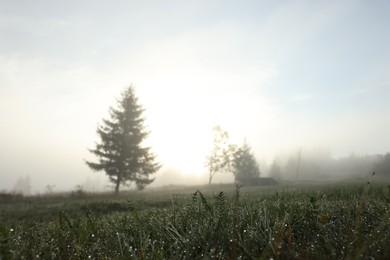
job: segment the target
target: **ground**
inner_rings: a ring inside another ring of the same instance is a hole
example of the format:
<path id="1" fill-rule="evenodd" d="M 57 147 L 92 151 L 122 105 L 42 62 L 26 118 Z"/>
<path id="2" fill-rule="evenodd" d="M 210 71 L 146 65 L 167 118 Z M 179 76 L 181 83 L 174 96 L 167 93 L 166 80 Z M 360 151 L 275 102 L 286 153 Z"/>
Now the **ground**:
<path id="1" fill-rule="evenodd" d="M 284 183 L 273 187 L 237 187 L 232 184 L 197 186 L 168 186 L 156 189 L 122 192 L 118 197 L 111 194 L 90 194 L 82 192 L 65 194 L 44 195 L 31 197 L 11 196 L 2 197 L 0 219 L 1 259 L 39 258 L 72 259 L 99 259 L 103 258 L 146 259 L 190 259 L 194 258 L 217 259 L 237 258 L 314 259 L 328 257 L 332 259 L 342 258 L 390 258 L 390 228 L 390 186 L 384 183 L 376 184 L 364 182 L 329 185 Z"/>

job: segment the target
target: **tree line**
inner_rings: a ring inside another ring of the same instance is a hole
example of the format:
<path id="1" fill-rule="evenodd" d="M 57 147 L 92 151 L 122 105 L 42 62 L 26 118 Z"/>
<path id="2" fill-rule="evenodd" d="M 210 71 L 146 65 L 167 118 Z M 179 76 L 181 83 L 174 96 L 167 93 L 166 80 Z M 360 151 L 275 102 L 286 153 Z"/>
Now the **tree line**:
<path id="1" fill-rule="evenodd" d="M 277 180 L 295 181 L 316 180 L 320 181 L 330 179 L 356 180 L 367 179 L 369 175 L 375 172 L 376 178 L 390 178 L 390 153 L 373 155 L 359 155 L 351 154 L 348 156 L 337 158 L 332 158 L 329 153 L 316 153 L 312 151 L 307 151 L 303 150 L 300 157 L 299 153 L 285 157 L 280 156 L 276 158 L 269 168 L 269 175 Z"/>
<path id="2" fill-rule="evenodd" d="M 145 119 L 143 115 L 144 109 L 139 103 L 133 86 L 128 86 L 117 100 L 116 107 L 109 107 L 109 119 L 103 119 L 96 131 L 99 139 L 94 148 L 88 150 L 97 157 L 97 161 L 84 161 L 93 171 L 104 171 L 114 185 L 115 193 L 119 193 L 120 187 L 134 183 L 137 189 L 143 189 L 154 181 L 153 174 L 160 169 L 161 164 L 157 162 L 156 156 L 149 147 L 143 144 L 149 133 L 144 126 Z M 351 157 L 336 160 L 329 157 L 308 160 L 304 157 L 301 164 L 300 152 L 298 156 L 292 156 L 283 163 L 277 160 L 271 165 L 269 175 L 278 180 L 288 179 L 293 180 L 322 177 L 330 175 L 350 173 L 355 175 L 359 173 L 366 174 L 371 171 L 377 171 L 378 175 L 390 177 L 390 153 L 375 157 L 375 161 L 372 157 L 358 158 Z M 259 182 L 261 172 L 249 144 L 245 142 L 240 146 L 229 143 L 229 134 L 219 126 L 213 127 L 214 137 L 213 144 L 210 154 L 206 157 L 205 164 L 208 170 L 209 184 L 217 173 L 228 172 L 234 175 L 236 183 L 245 185 Z"/>
<path id="3" fill-rule="evenodd" d="M 152 152 L 150 147 L 145 146 L 144 142 L 149 133 L 145 128 L 144 124 L 145 120 L 143 116 L 144 109 L 139 103 L 133 86 L 128 86 L 117 100 L 116 107 L 109 107 L 109 119 L 103 119 L 97 129 L 97 133 L 99 140 L 93 149 L 88 150 L 97 157 L 97 161 L 85 161 L 90 168 L 95 171 L 103 171 L 109 176 L 109 181 L 113 183 L 115 188 L 115 193 L 119 193 L 120 187 L 129 185 L 134 183 L 137 189 L 143 189 L 154 181 L 153 174 L 162 166 L 156 160 L 156 155 Z M 217 126 L 213 128 L 214 134 L 214 140 L 213 147 L 210 154 L 206 159 L 206 163 L 209 173 L 209 185 L 214 175 L 220 172 L 227 171 L 233 173 L 237 182 L 243 184 L 247 183 L 260 176 L 260 172 L 259 167 L 249 145 L 246 143 L 239 147 L 228 142 L 229 134 L 220 127 Z"/>

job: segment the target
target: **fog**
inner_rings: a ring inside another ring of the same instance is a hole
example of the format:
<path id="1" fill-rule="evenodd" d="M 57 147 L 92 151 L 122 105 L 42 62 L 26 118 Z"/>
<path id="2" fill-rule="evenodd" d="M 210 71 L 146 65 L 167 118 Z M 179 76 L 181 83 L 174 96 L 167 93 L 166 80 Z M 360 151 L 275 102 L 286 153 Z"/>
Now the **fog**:
<path id="1" fill-rule="evenodd" d="M 316 178 L 333 177 L 346 178 L 355 172 L 362 176 L 369 174 L 379 157 L 390 151 L 390 116 L 390 31 L 390 4 L 386 1 L 293 1 L 185 1 L 170 1 L 164 4 L 159 1 L 120 1 L 113 3 L 105 1 L 0 1 L 0 191 L 14 191 L 27 184 L 30 193 L 74 190 L 78 184 L 87 190 L 96 191 L 112 189 L 103 172 L 92 172 L 83 161 L 96 159 L 88 151 L 98 140 L 96 128 L 125 87 L 133 83 L 140 102 L 145 109 L 146 124 L 150 134 L 147 142 L 163 165 L 151 187 L 173 184 L 206 184 L 208 177 L 204 162 L 211 148 L 213 126 L 218 125 L 230 133 L 230 141 L 235 144 L 250 143 L 264 177 L 270 175 L 271 166 L 275 161 L 284 169 L 283 178 L 296 181 L 297 154 L 301 151 L 299 179 L 311 179 L 310 171 L 324 169 Z M 213 182 L 230 182 L 234 179 L 228 172 L 215 175 Z M 354 156 L 367 163 L 354 170 L 341 164 L 357 165 Z M 309 168 L 309 162 L 315 162 L 316 168 Z M 289 160 L 292 168 L 286 171 Z"/>

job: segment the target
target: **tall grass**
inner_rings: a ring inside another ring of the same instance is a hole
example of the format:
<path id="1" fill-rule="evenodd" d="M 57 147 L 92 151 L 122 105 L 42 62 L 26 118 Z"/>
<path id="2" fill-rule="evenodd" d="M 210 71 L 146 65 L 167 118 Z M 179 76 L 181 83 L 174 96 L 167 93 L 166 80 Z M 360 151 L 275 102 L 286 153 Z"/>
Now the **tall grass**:
<path id="1" fill-rule="evenodd" d="M 292 259 L 309 259 L 380 258 L 385 259 L 390 257 L 390 217 L 389 213 L 390 199 L 389 188 L 383 186 L 369 187 L 344 187 L 300 190 L 286 189 L 257 193 L 250 189 L 236 187 L 235 193 L 221 191 L 217 192 L 204 192 L 198 191 L 184 197 L 172 196 L 154 207 L 147 206 L 127 200 L 108 202 L 101 209 L 98 202 L 88 203 L 78 207 L 78 215 L 70 207 L 64 210 L 54 209 L 50 218 L 47 214 L 42 221 L 36 222 L 34 216 L 20 218 L 18 222 L 4 221 L 0 228 L 0 258 L 7 259 L 49 259 L 102 259 L 106 258 L 141 259 L 251 259 L 255 258 Z"/>

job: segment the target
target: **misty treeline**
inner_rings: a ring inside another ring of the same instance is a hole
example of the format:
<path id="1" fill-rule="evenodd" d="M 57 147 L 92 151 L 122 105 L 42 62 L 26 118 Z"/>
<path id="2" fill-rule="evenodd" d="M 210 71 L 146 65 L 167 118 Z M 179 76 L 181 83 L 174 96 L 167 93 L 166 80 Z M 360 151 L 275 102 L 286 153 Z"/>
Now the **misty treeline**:
<path id="1" fill-rule="evenodd" d="M 115 108 L 110 107 L 110 119 L 103 119 L 96 132 L 101 142 L 97 142 L 95 148 L 89 150 L 98 158 L 97 162 L 86 161 L 87 165 L 95 171 L 105 171 L 115 188 L 115 193 L 118 193 L 121 185 L 128 185 L 134 182 L 138 189 L 142 189 L 154 181 L 153 175 L 161 166 L 156 160 L 156 155 L 151 152 L 151 148 L 143 145 L 149 133 L 145 130 L 143 114 L 144 110 L 138 102 L 133 86 L 129 86 L 122 93 Z M 328 154 L 308 154 L 300 151 L 297 156 L 291 156 L 286 160 L 276 158 L 269 170 L 269 175 L 277 180 L 311 180 L 331 177 L 354 178 L 367 176 L 368 172 L 376 171 L 379 176 L 390 176 L 390 154 L 375 156 L 350 156 L 346 158 L 334 159 Z M 240 146 L 229 143 L 229 134 L 219 126 L 213 127 L 214 135 L 213 146 L 210 153 L 206 158 L 205 164 L 208 169 L 209 179 L 209 185 L 214 177 L 218 172 L 228 172 L 234 175 L 236 183 L 245 185 L 260 184 L 260 169 L 249 144 L 245 142 Z"/>
<path id="2" fill-rule="evenodd" d="M 269 168 L 269 175 L 277 180 L 298 181 L 318 181 L 331 179 L 352 180 L 366 179 L 372 172 L 376 172 L 376 178 L 390 178 L 390 153 L 375 155 L 359 155 L 351 154 L 345 157 L 341 157 L 336 159 L 331 157 L 330 153 L 326 152 L 316 152 L 301 150 L 296 152 L 296 154 L 288 156 L 280 156 L 275 159 Z"/>
<path id="3" fill-rule="evenodd" d="M 300 149 L 294 154 L 286 156 L 277 156 L 268 169 L 268 176 L 272 178 L 260 178 L 261 171 L 255 157 L 252 152 L 251 146 L 245 141 L 241 146 L 229 143 L 229 134 L 219 126 L 213 127 L 214 137 L 213 147 L 210 154 L 206 158 L 205 164 L 208 169 L 209 184 L 211 184 L 213 178 L 217 173 L 228 174 L 233 174 L 236 184 L 249 185 L 274 184 L 274 181 L 316 181 L 335 180 L 335 179 L 351 181 L 355 180 L 366 179 L 372 172 L 376 173 L 377 178 L 390 178 L 390 152 L 383 155 L 363 155 L 359 156 L 354 154 L 336 159 L 332 157 L 330 153 L 325 151 L 307 151 Z"/>
<path id="4" fill-rule="evenodd" d="M 97 162 L 85 161 L 90 168 L 96 171 L 104 171 L 114 185 L 115 193 L 119 192 L 121 186 L 127 186 L 134 183 L 137 189 L 143 189 L 154 181 L 153 175 L 161 166 L 156 160 L 156 156 L 149 147 L 143 144 L 149 133 L 144 126 L 143 108 L 139 103 L 132 84 L 124 90 L 117 102 L 116 107 L 109 107 L 109 119 L 103 119 L 97 129 L 97 133 L 100 140 L 95 144 L 95 148 L 88 150 L 97 157 Z M 287 156 L 277 156 L 268 169 L 267 175 L 278 181 L 295 181 L 314 180 L 318 181 L 335 178 L 348 180 L 365 179 L 371 172 L 376 172 L 376 176 L 390 178 L 390 153 L 379 155 L 367 155 L 359 156 L 352 154 L 350 156 L 336 159 L 331 157 L 330 152 L 313 152 L 301 150 L 295 154 Z M 236 183 L 246 185 L 262 184 L 268 181 L 272 183 L 272 179 L 260 178 L 261 172 L 258 164 L 250 146 L 246 141 L 240 146 L 229 142 L 229 134 L 218 125 L 213 128 L 214 136 L 213 145 L 210 152 L 205 161 L 205 165 L 208 169 L 209 185 L 216 173 L 224 173 L 233 174 Z M 14 186 L 13 193 L 27 195 L 31 194 L 31 180 L 28 175 L 18 179 Z M 47 185 L 46 192 L 51 193 L 56 185 Z M 79 185 L 76 191 L 82 191 L 83 187 Z"/>

